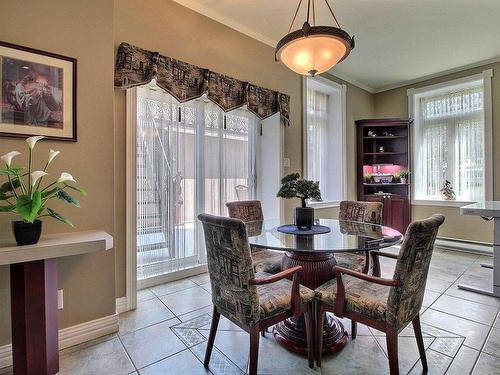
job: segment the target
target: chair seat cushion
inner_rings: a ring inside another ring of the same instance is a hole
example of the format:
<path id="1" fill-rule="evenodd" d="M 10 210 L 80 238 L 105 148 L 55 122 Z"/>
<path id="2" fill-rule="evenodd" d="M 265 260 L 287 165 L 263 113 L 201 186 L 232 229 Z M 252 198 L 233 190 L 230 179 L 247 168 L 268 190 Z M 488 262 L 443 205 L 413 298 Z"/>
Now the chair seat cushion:
<path id="1" fill-rule="evenodd" d="M 263 249 L 252 249 L 252 261 L 255 272 L 263 272 L 273 274 L 275 274 L 281 271 L 281 263 L 283 256 L 283 252 Z"/>
<path id="2" fill-rule="evenodd" d="M 345 311 L 349 311 L 358 313 L 380 321 L 386 321 L 387 302 L 390 290 L 390 286 L 385 286 L 366 281 L 347 275 L 343 275 L 342 278 L 345 289 Z M 330 305 L 335 305 L 337 293 L 337 283 L 336 279 L 332 279 L 319 287 L 315 290 L 316 298 Z"/>
<path id="3" fill-rule="evenodd" d="M 366 258 L 364 254 L 354 253 L 338 253 L 340 254 L 335 254 L 335 258 L 337 265 L 353 270 L 360 272 L 363 272 L 366 262 Z"/>
<path id="4" fill-rule="evenodd" d="M 290 310 L 291 306 L 291 299 L 292 281 L 287 279 L 283 279 L 273 283 L 262 285 L 257 285 L 257 291 L 259 299 L 260 309 L 260 318 L 265 319 L 285 311 Z M 300 296 L 303 303 L 311 303 L 314 298 L 314 291 L 304 286 L 300 286 Z M 259 272 L 255 274 L 255 278 L 265 278 L 273 275 L 269 273 Z"/>

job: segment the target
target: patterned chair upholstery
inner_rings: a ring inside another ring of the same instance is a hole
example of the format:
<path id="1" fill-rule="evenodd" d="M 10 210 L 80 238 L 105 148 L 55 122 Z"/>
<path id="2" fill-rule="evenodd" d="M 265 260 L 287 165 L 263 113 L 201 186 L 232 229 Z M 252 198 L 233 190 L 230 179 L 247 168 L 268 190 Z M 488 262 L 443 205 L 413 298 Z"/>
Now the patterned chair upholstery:
<path id="1" fill-rule="evenodd" d="M 379 202 L 344 201 L 343 201 L 340 204 L 339 220 L 354 221 L 381 225 L 382 221 L 383 204 Z M 340 253 L 335 255 L 336 262 L 340 266 L 352 269 L 356 271 L 368 273 L 369 267 L 369 258 L 367 254 L 353 253 Z"/>
<path id="2" fill-rule="evenodd" d="M 227 202 L 226 205 L 228 209 L 229 217 L 242 220 L 247 226 L 247 228 L 258 222 L 262 222 L 264 220 L 261 202 L 257 200 L 251 200 L 247 201 L 241 201 Z M 252 255 L 253 265 L 256 272 L 265 272 L 273 274 L 277 273 L 281 271 L 281 263 L 283 256 L 283 252 L 257 248 L 252 248 Z"/>
<path id="3" fill-rule="evenodd" d="M 207 255 L 207 260 L 212 292 L 212 301 L 214 306 L 212 323 L 205 360 L 205 368 L 208 366 L 219 319 L 221 314 L 243 329 L 250 333 L 250 374 L 256 374 L 257 364 L 259 333 L 268 327 L 292 316 L 305 315 L 308 332 L 309 364 L 313 367 L 312 304 L 314 297 L 314 292 L 306 287 L 299 286 L 298 278 L 301 267 L 295 267 L 274 275 L 254 272 L 245 223 L 238 219 L 201 214 L 197 217 L 202 222 L 204 230 Z M 293 281 L 286 279 L 293 276 Z"/>
<path id="4" fill-rule="evenodd" d="M 371 251 L 373 259 L 382 256 L 397 259 L 393 279 L 386 279 L 357 272 L 347 268 L 335 266 L 336 278 L 316 288 L 317 318 L 320 322 L 326 311 L 332 311 L 338 316 L 348 318 L 362 323 L 386 333 L 387 344 L 391 375 L 398 374 L 397 339 L 398 333 L 412 321 L 423 367 L 427 371 L 427 364 L 420 326 L 420 311 L 422 304 L 428 272 L 435 241 L 439 227 L 444 221 L 444 215 L 434 215 L 430 218 L 411 223 L 407 230 L 400 250 L 399 255 L 378 251 Z M 317 363 L 321 365 L 321 342 L 322 330 L 318 329 L 317 334 Z"/>

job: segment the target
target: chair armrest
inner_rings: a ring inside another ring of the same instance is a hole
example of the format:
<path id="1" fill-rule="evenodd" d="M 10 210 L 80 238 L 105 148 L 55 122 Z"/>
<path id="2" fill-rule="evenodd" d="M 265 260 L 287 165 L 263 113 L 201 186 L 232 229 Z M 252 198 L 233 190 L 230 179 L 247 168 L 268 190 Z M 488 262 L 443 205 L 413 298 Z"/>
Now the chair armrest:
<path id="1" fill-rule="evenodd" d="M 302 266 L 297 266 L 280 272 L 271 276 L 264 278 L 254 278 L 249 280 L 250 285 L 261 285 L 273 283 L 293 275 L 301 271 L 302 270 Z"/>
<path id="2" fill-rule="evenodd" d="M 379 257 L 381 256 L 393 259 L 398 259 L 398 255 L 396 254 L 381 251 L 376 250 L 370 251 L 373 263 L 373 275 L 379 278 L 381 273 L 380 268 Z"/>
<path id="3" fill-rule="evenodd" d="M 342 278 L 342 273 L 370 282 L 376 283 L 381 285 L 392 286 L 396 286 L 400 284 L 397 280 L 387 279 L 382 278 L 351 270 L 351 269 L 346 268 L 338 266 L 334 266 L 333 270 L 335 273 L 337 281 L 337 293 L 335 305 L 335 315 L 343 318 L 343 313 L 345 302 L 345 287 Z"/>
<path id="4" fill-rule="evenodd" d="M 249 282 L 250 285 L 261 285 L 273 283 L 293 275 L 292 281 L 291 294 L 291 308 L 292 314 L 296 317 L 300 316 L 302 312 L 302 307 L 300 295 L 300 291 L 299 278 L 302 266 L 298 266 L 282 271 L 276 274 L 266 278 L 250 279 Z"/>
<path id="5" fill-rule="evenodd" d="M 382 285 L 389 286 L 395 286 L 399 285 L 399 281 L 391 279 L 388 279 L 370 275 L 339 266 L 334 266 L 333 269 L 336 275 L 346 274 L 366 281 L 371 282 Z"/>
<path id="6" fill-rule="evenodd" d="M 373 251 L 371 251 L 371 253 L 372 257 L 381 256 L 390 258 L 394 259 L 398 259 L 398 254 L 395 254 L 381 251 L 375 250 Z"/>

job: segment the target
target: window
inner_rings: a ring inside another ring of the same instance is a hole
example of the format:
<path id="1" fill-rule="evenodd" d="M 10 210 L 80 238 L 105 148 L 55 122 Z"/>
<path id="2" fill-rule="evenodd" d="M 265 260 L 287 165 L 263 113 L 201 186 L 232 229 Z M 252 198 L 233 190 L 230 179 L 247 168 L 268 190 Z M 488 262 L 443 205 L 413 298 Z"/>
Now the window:
<path id="1" fill-rule="evenodd" d="M 226 114 L 213 103 L 202 98 L 181 104 L 163 90 L 145 86 L 137 88 L 137 142 L 136 146 L 137 206 L 137 279 L 142 280 L 205 263 L 204 243 L 201 234 L 202 230 L 197 218 L 197 213 L 204 212 L 225 216 L 225 202 L 238 199 L 237 186 L 243 186 L 249 200 L 255 195 L 255 168 L 257 132 L 257 118 L 246 109 L 237 109 Z"/>
<path id="2" fill-rule="evenodd" d="M 344 199 L 345 191 L 345 108 L 345 85 L 340 85 L 320 77 L 311 78 L 307 77 L 305 81 L 305 140 L 305 177 L 319 182 L 323 200 L 326 204 L 340 201 Z"/>
<path id="3" fill-rule="evenodd" d="M 413 172 L 414 200 L 421 201 L 443 200 L 442 190 L 446 181 L 450 182 L 456 196 L 456 200 L 460 202 L 479 201 L 487 199 L 490 193 L 491 174 L 491 109 L 490 76 L 481 74 L 475 76 L 416 90 L 410 90 L 410 109 L 413 105 L 414 124 L 413 129 Z"/>

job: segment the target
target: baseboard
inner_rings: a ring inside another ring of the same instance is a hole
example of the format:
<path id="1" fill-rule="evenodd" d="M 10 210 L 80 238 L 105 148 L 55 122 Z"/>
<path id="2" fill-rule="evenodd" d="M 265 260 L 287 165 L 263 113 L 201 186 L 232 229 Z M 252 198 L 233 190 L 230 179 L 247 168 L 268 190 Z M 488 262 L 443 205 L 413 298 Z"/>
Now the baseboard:
<path id="1" fill-rule="evenodd" d="M 484 255 L 493 255 L 493 245 L 489 243 L 474 241 L 445 237 L 438 237 L 435 243 L 435 247 L 449 250 L 458 251 L 477 254 Z"/>
<path id="2" fill-rule="evenodd" d="M 119 314 L 128 311 L 128 304 L 127 297 L 125 296 L 116 299 L 116 310 L 117 314 Z"/>
<path id="3" fill-rule="evenodd" d="M 59 349 L 61 350 L 76 345 L 104 336 L 118 331 L 118 314 L 114 314 L 108 316 L 59 330 Z M 12 365 L 12 344 L 7 344 L 9 345 L 0 346 L 0 368 L 8 367 Z"/>

